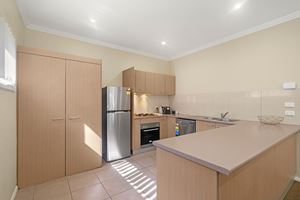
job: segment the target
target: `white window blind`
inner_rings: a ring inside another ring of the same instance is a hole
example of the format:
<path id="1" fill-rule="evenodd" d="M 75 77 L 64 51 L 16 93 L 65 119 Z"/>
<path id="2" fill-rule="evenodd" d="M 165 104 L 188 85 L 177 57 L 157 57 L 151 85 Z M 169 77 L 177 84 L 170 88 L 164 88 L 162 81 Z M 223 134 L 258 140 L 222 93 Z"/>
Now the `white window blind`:
<path id="1" fill-rule="evenodd" d="M 8 26 L 3 20 L 0 20 L 0 87 L 6 89 L 15 91 L 16 79 L 16 43 L 15 39 Z"/>

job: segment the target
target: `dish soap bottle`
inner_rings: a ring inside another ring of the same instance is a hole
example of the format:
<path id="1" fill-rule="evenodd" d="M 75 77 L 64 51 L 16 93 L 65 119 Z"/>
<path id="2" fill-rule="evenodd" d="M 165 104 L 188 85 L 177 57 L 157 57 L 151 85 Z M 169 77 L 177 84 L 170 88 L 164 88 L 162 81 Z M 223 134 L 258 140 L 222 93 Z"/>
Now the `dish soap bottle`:
<path id="1" fill-rule="evenodd" d="M 178 122 L 175 127 L 175 130 L 176 136 L 180 136 L 180 132 L 179 125 Z"/>

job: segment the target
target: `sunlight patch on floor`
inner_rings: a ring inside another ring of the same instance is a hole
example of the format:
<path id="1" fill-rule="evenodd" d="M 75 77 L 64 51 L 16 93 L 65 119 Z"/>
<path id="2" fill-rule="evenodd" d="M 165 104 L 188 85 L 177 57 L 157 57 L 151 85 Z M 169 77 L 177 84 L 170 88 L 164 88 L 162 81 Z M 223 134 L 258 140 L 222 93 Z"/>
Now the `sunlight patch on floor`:
<path id="1" fill-rule="evenodd" d="M 120 161 L 116 161 L 112 163 L 111 164 L 112 167 L 131 185 L 133 189 L 135 189 L 138 194 L 140 194 L 142 198 L 148 200 L 152 200 L 156 198 L 156 187 L 157 189 L 156 183 L 152 178 L 148 176 L 141 171 L 136 168 L 133 164 L 126 160 L 122 160 Z"/>

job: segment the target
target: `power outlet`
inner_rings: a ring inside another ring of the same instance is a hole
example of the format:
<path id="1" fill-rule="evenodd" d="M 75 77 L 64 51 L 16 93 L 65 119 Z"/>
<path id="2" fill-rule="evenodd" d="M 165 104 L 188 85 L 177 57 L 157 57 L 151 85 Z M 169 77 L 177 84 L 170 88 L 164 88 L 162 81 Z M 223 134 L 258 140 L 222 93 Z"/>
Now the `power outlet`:
<path id="1" fill-rule="evenodd" d="M 286 110 L 285 112 L 285 116 L 295 116 L 296 115 L 295 111 L 291 110 Z"/>
<path id="2" fill-rule="evenodd" d="M 295 108 L 295 102 L 285 102 L 284 105 L 286 108 Z"/>
<path id="3" fill-rule="evenodd" d="M 293 90 L 297 88 L 297 86 L 296 82 L 287 82 L 283 83 L 283 89 L 288 90 Z"/>

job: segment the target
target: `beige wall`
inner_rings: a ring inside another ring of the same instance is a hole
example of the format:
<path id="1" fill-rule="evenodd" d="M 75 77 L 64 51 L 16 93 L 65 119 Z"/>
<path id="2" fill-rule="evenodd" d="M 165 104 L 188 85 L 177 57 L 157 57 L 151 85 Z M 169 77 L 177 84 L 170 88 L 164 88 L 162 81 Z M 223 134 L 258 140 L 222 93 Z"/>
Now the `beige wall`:
<path id="1" fill-rule="evenodd" d="M 292 91 L 284 91 L 281 84 L 286 81 L 295 81 L 300 85 L 300 58 L 299 54 L 300 50 L 300 19 L 298 19 L 235 40 L 199 52 L 176 60 L 172 61 L 172 72 L 177 76 L 177 95 L 172 100 L 173 105 L 181 112 L 193 112 L 193 114 L 201 114 L 215 116 L 219 116 L 221 112 L 229 111 L 232 118 L 251 119 L 257 119 L 257 115 L 261 114 L 270 114 L 283 115 L 285 109 L 283 105 L 285 101 L 295 101 L 296 105 L 300 105 L 300 95 L 299 89 Z M 300 106 L 295 108 L 298 114 L 294 117 L 286 117 L 285 122 L 290 123 L 300 124 Z"/>
<path id="2" fill-rule="evenodd" d="M 176 75 L 177 79 L 177 94 L 171 101 L 174 107 L 180 112 L 212 116 L 219 116 L 221 112 L 229 111 L 231 118 L 257 120 L 257 115 L 266 114 L 283 115 L 285 109 L 283 105 L 285 101 L 292 101 L 296 102 L 296 117 L 285 117 L 285 123 L 300 124 L 300 89 L 292 91 L 286 91 L 282 90 L 282 83 L 286 81 L 296 81 L 300 87 L 300 19 L 298 19 L 232 41 L 184 57 L 176 60 L 172 61 L 172 73 Z M 298 167 L 298 176 L 300 176 L 300 167 Z M 300 166 L 300 159 L 298 159 L 298 166 Z M 299 137 L 298 148 L 300 145 L 300 139 Z"/>
<path id="3" fill-rule="evenodd" d="M 134 96 L 134 112 L 137 113 L 151 113 L 156 112 L 155 106 L 166 106 L 170 105 L 169 98 L 164 96 L 151 96 L 143 94 L 144 95 L 136 94 Z"/>
<path id="4" fill-rule="evenodd" d="M 45 49 L 54 51 L 59 52 L 95 58 L 102 59 L 102 70 L 103 86 L 108 85 L 118 86 L 122 85 L 122 71 L 132 66 L 133 66 L 137 69 L 151 72 L 155 72 L 167 74 L 170 74 L 170 62 L 161 60 L 126 52 L 104 47 L 99 46 L 79 41 L 45 33 L 27 29 L 25 33 L 24 45 L 30 47 Z M 154 109 L 155 105 L 162 105 L 169 104 L 168 97 L 160 97 L 148 96 L 146 101 L 136 101 L 134 112 L 150 112 Z"/>
<path id="5" fill-rule="evenodd" d="M 170 64 L 169 62 L 135 54 L 126 52 L 104 47 L 99 46 L 75 40 L 49 34 L 32 30 L 27 29 L 25 33 L 24 45 L 30 47 L 45 49 L 54 51 L 59 52 L 90 57 L 100 59 L 102 59 L 103 85 L 121 85 L 122 79 L 121 72 L 125 69 L 134 66 L 138 69 L 149 71 L 170 74 Z"/>
<path id="6" fill-rule="evenodd" d="M 0 167 L 0 199 L 9 200 L 16 186 L 16 93 L 4 90 L 0 88 L 0 158 L 1 162 Z M 0 18 L 3 18 L 8 24 L 14 35 L 16 39 L 18 44 L 23 44 L 24 26 L 15 4 L 15 1 L 11 0 L 0 0 Z"/>
<path id="7" fill-rule="evenodd" d="M 15 93 L 7 91 L 0 89 L 0 157 L 1 161 L 0 168 L 0 199 L 9 200 L 16 186 L 16 97 Z"/>

